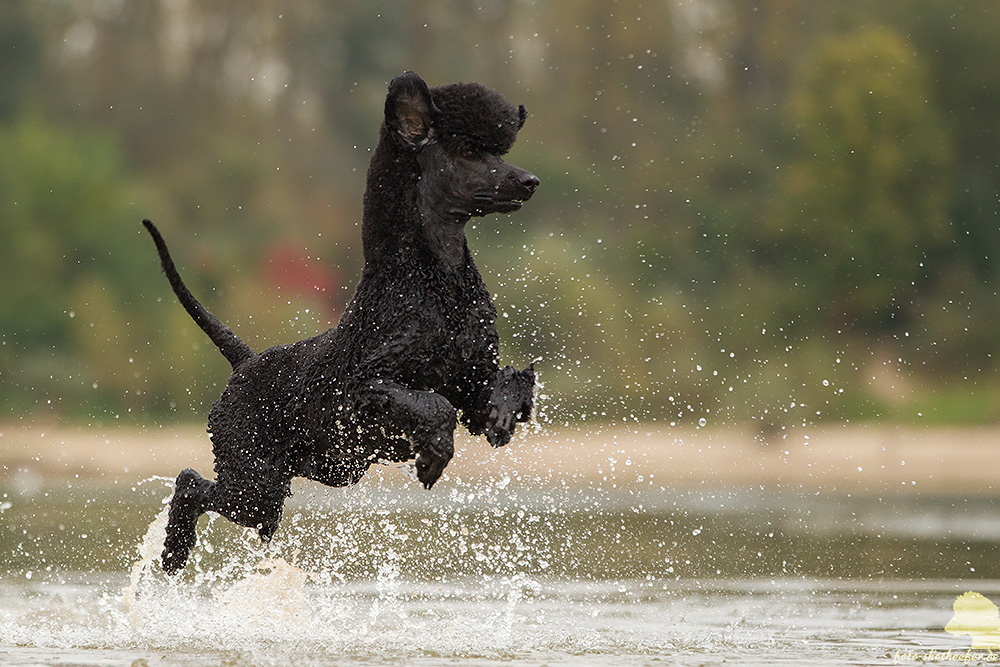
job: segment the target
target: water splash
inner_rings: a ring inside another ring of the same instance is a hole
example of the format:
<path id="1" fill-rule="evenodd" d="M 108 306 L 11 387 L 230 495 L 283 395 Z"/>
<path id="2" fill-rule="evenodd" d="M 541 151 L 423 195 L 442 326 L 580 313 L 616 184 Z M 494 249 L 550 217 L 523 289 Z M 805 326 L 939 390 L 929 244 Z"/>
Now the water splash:
<path id="1" fill-rule="evenodd" d="M 373 601 L 369 615 L 369 628 L 376 628 L 381 618 L 391 617 L 406 620 L 407 615 L 399 600 L 400 587 L 398 558 L 394 552 L 389 552 L 390 560 L 380 565 L 376 581 L 377 598 Z"/>
<path id="2" fill-rule="evenodd" d="M 506 603 L 502 620 L 498 625 L 495 635 L 495 639 L 498 645 L 510 645 L 514 638 L 513 634 L 515 625 L 519 618 L 518 610 L 524 601 L 541 593 L 541 585 L 535 581 L 523 575 L 518 575 L 502 581 L 502 586 L 507 588 Z"/>
<path id="3" fill-rule="evenodd" d="M 221 616 L 228 617 L 228 622 L 234 625 L 241 625 L 254 631 L 277 631 L 283 635 L 291 635 L 308 626 L 308 620 L 311 608 L 306 586 L 308 580 L 317 576 L 307 572 L 280 557 L 266 559 L 257 565 L 254 572 L 217 595 L 217 608 Z"/>
<path id="4" fill-rule="evenodd" d="M 470 526 L 470 516 L 454 510 L 483 500 L 475 494 L 460 492 L 449 509 L 437 509 L 414 525 L 409 514 L 387 512 L 384 497 L 360 513 L 341 512 L 312 521 L 300 513 L 291 516 L 284 534 L 265 548 L 254 535 L 210 516 L 199 529 L 199 542 L 185 571 L 173 578 L 163 574 L 157 563 L 165 534 L 168 508 L 164 507 L 150 523 L 141 540 L 124 591 L 109 600 L 107 610 L 116 623 L 116 641 L 140 646 L 207 651 L 223 647 L 267 664 L 276 644 L 295 645 L 299 656 L 316 651 L 366 655 L 373 651 L 381 655 L 422 653 L 437 655 L 508 655 L 525 637 L 518 630 L 524 606 L 542 590 L 540 584 L 517 571 L 528 563 L 531 537 L 514 530 L 503 545 L 491 544 L 482 527 Z M 482 574 L 453 573 L 456 558 L 468 559 Z M 425 570 L 415 573 L 413 549 L 429 560 Z M 424 532 L 440 551 L 428 550 Z"/>
<path id="5" fill-rule="evenodd" d="M 167 515 L 154 494 L 135 512 L 147 515 L 131 544 L 120 546 L 133 557 L 118 573 L 89 570 L 11 575 L 0 582 L 0 664 L 71 664 L 128 667 L 137 659 L 162 665 L 229 664 L 235 667 L 294 665 L 365 664 L 504 664 L 521 660 L 535 663 L 646 664 L 651 656 L 670 656 L 676 664 L 756 664 L 777 653 L 817 664 L 864 662 L 865 655 L 845 654 L 843 646 L 858 646 L 857 618 L 869 612 L 871 628 L 897 627 L 885 615 L 895 608 L 873 593 L 871 610 L 859 609 L 852 581 L 843 596 L 801 578 L 748 578 L 744 570 L 719 571 L 726 563 L 745 569 L 746 545 L 754 543 L 759 564 L 775 535 L 747 532 L 745 514 L 725 524 L 721 515 L 704 514 L 705 493 L 673 497 L 672 511 L 645 515 L 639 509 L 664 498 L 590 489 L 526 490 L 515 473 L 486 483 L 460 484 L 432 496 L 378 484 L 337 493 L 303 491 L 290 500 L 282 529 L 269 546 L 262 546 L 255 533 L 209 514 L 201 519 L 197 546 L 185 571 L 168 578 L 157 565 Z M 924 634 L 941 608 L 948 608 L 955 594 L 946 589 L 943 595 L 912 594 L 904 606 L 925 605 L 914 626 Z M 739 506 L 748 507 L 752 498 L 739 497 Z M 71 541 L 77 550 L 94 543 Z M 844 516 L 856 516 L 858 508 L 851 505 Z"/>
<path id="6" fill-rule="evenodd" d="M 149 574 L 160 554 L 166 537 L 166 529 L 169 512 L 169 501 L 172 495 L 165 499 L 163 508 L 149 526 L 141 541 L 139 548 L 139 558 L 133 565 L 130 572 L 129 583 L 122 595 L 122 601 L 128 611 L 130 617 L 134 623 L 139 623 L 138 611 L 136 607 L 136 596 L 141 580 Z"/>

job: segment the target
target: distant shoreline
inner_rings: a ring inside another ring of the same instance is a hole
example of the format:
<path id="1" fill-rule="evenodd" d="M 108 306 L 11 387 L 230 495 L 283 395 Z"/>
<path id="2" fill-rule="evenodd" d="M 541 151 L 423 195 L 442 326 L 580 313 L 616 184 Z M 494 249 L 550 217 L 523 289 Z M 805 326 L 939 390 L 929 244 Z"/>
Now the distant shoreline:
<path id="1" fill-rule="evenodd" d="M 595 426 L 572 429 L 528 429 L 502 450 L 492 450 L 483 439 L 462 435 L 456 443 L 457 454 L 441 480 L 485 481 L 510 474 L 518 485 L 549 487 L 600 485 L 684 488 L 756 487 L 853 493 L 880 493 L 1000 495 L 1000 427 L 923 427 L 832 425 L 791 429 L 784 438 L 765 445 L 739 429 L 668 429 L 656 424 L 627 426 Z M 161 476 L 173 478 L 183 467 L 193 467 L 209 475 L 212 470 L 211 442 L 203 427 L 194 425 L 166 426 L 151 429 L 7 424 L 0 427 L 0 484 L 9 489 L 25 476 L 48 484 L 73 479 L 112 484 Z"/>

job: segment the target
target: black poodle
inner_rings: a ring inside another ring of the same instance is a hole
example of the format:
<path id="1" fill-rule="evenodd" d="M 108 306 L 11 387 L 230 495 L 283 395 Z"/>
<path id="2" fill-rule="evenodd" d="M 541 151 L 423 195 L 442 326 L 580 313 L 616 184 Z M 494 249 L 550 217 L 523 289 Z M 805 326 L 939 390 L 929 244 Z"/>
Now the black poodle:
<path id="1" fill-rule="evenodd" d="M 196 521 L 201 514 L 211 510 L 242 526 L 256 528 L 265 542 L 276 532 L 292 477 L 301 476 L 332 486 L 356 484 L 372 463 L 415 460 L 418 479 L 429 489 L 453 456 L 453 434 L 459 420 L 474 434 L 483 434 L 495 448 L 508 443 L 517 423 L 531 418 L 535 372 L 499 366 L 495 308 L 468 249 L 463 226 L 471 217 L 516 211 L 540 184 L 533 174 L 503 161 L 527 115 L 524 106 L 513 107 L 500 94 L 475 82 L 429 88 L 418 75 L 409 71 L 390 82 L 378 143 L 367 173 L 362 232 L 365 266 L 353 299 L 335 328 L 309 339 L 255 353 L 193 297 L 179 277 L 161 235 L 149 220 L 143 222 L 155 241 L 164 271 L 180 302 L 233 366 L 232 377 L 208 416 L 217 476 L 213 483 L 189 468 L 177 475 L 162 558 L 166 573 L 182 569 L 195 542 Z"/>

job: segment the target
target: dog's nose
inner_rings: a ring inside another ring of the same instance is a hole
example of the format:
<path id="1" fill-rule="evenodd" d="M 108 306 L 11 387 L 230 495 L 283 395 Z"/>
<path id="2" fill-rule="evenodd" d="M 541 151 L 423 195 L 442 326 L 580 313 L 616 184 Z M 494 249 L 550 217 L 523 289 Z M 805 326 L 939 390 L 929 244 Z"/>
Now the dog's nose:
<path id="1" fill-rule="evenodd" d="M 528 172 L 523 172 L 519 178 L 519 183 L 529 191 L 533 193 L 540 183 L 539 179 L 534 175 Z"/>

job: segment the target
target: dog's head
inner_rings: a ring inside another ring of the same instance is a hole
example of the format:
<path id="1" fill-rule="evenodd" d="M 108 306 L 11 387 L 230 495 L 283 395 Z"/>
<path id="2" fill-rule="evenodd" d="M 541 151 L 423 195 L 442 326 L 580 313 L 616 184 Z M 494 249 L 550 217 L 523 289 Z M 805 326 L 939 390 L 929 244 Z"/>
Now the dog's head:
<path id="1" fill-rule="evenodd" d="M 524 105 L 514 107 L 499 93 L 477 83 L 457 83 L 430 89 L 418 75 L 408 71 L 391 82 L 385 105 L 385 126 L 391 138 L 405 150 L 415 153 L 420 170 L 420 197 L 423 204 L 430 207 L 441 218 L 463 223 L 473 216 L 516 211 L 533 194 L 540 181 L 532 174 L 501 159 L 511 148 L 528 115 Z"/>

